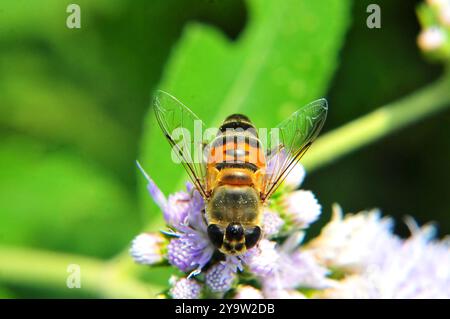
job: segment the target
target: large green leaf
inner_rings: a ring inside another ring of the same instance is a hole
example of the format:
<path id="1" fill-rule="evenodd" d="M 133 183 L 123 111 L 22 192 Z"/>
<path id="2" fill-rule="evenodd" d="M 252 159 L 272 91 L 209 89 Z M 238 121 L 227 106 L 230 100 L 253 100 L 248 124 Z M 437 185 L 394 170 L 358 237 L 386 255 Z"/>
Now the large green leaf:
<path id="1" fill-rule="evenodd" d="M 201 16 L 207 16 L 209 21 L 220 24 L 224 20 L 231 21 L 229 13 L 239 0 L 210 3 L 203 0 L 183 1 L 175 0 L 129 1 L 123 0 L 75 1 L 81 7 L 81 29 L 70 29 L 66 27 L 67 7 L 73 1 L 51 0 L 31 1 L 23 0 L 2 1 L 0 13 L 0 126 L 7 128 L 0 135 L 18 132 L 32 136 L 50 144 L 71 145 L 106 168 L 111 170 L 130 186 L 134 187 L 133 162 L 136 157 L 143 115 L 147 107 L 149 87 L 155 86 L 158 81 L 171 44 L 176 40 L 186 20 Z M 233 23 L 235 28 L 240 23 Z"/>
<path id="2" fill-rule="evenodd" d="M 194 23 L 187 25 L 181 40 L 173 50 L 172 55 L 166 68 L 160 87 L 176 96 L 193 110 L 209 126 L 216 126 L 228 115 L 234 112 L 240 112 L 249 115 L 258 127 L 271 127 L 293 112 L 300 106 L 324 95 L 337 64 L 338 55 L 349 19 L 350 3 L 346 1 L 330 0 L 320 2 L 287 0 L 288 1 L 248 0 L 249 19 L 244 31 L 236 42 L 232 42 L 217 30 L 205 25 Z M 143 138 L 142 159 L 144 166 L 164 192 L 170 192 L 180 187 L 182 180 L 186 178 L 182 167 L 171 162 L 169 146 L 158 128 L 152 112 L 149 112 L 146 122 L 147 130 Z M 144 201 L 145 205 L 151 201 L 146 194 Z"/>

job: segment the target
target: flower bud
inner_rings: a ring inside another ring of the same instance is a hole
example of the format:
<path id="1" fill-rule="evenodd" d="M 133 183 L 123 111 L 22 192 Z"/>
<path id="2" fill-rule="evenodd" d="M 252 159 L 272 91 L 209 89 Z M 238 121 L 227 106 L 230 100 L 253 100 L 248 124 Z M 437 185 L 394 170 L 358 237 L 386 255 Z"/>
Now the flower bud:
<path id="1" fill-rule="evenodd" d="M 173 276 L 170 280 L 172 287 L 168 293 L 175 299 L 198 299 L 200 296 L 202 286 L 195 280 L 185 278 L 177 279 Z"/>
<path id="2" fill-rule="evenodd" d="M 294 190 L 298 188 L 302 183 L 305 177 L 306 173 L 304 168 L 300 163 L 296 163 L 293 168 L 287 176 L 284 182 L 285 187 L 289 190 Z"/>
<path id="3" fill-rule="evenodd" d="M 263 224 L 264 232 L 265 236 L 270 237 L 276 235 L 280 230 L 284 224 L 284 220 L 280 217 L 278 213 L 269 209 L 265 209 L 263 213 L 263 219 L 264 223 Z"/>
<path id="4" fill-rule="evenodd" d="M 317 220 L 321 213 L 321 206 L 317 200 L 314 196 L 312 192 L 303 190 L 298 190 L 287 195 L 284 200 L 284 204 L 286 212 L 286 214 L 296 227 L 301 228 L 306 228 L 312 223 Z"/>
<path id="5" fill-rule="evenodd" d="M 163 259 L 163 249 L 166 242 L 162 235 L 155 233 L 144 233 L 137 236 L 132 242 L 130 252 L 133 258 L 136 262 L 141 264 L 152 265 L 161 262 Z"/>
<path id="6" fill-rule="evenodd" d="M 219 263 L 214 265 L 208 270 L 206 274 L 206 278 L 205 282 L 212 292 L 224 292 L 228 291 L 231 287 L 234 280 L 236 276 L 235 272 L 233 272 L 231 268 L 227 267 L 227 264 Z"/>
<path id="7" fill-rule="evenodd" d="M 430 27 L 422 31 L 419 35 L 418 40 L 418 44 L 420 48 L 424 51 L 428 52 L 429 51 L 433 51 L 437 50 L 443 46 L 446 40 L 446 35 L 444 31 L 439 27 L 435 26 L 436 27 Z"/>

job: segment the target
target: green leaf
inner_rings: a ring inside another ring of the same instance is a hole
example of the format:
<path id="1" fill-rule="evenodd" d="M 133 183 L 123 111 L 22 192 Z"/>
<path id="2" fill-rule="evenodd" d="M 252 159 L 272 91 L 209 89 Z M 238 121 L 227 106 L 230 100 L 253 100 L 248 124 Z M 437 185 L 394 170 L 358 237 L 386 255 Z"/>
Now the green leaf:
<path id="1" fill-rule="evenodd" d="M 216 29 L 202 24 L 192 23 L 185 28 L 182 38 L 174 50 L 164 73 L 160 88 L 174 95 L 194 111 L 209 126 L 218 126 L 227 115 L 238 112 L 248 115 L 258 127 L 272 127 L 292 113 L 300 106 L 325 94 L 329 82 L 337 65 L 338 54 L 344 38 L 346 28 L 349 21 L 350 3 L 338 0 L 329 0 L 325 2 L 301 1 L 269 1 L 253 0 L 248 2 L 249 20 L 245 29 L 236 42 L 232 42 Z M 182 167 L 173 163 L 170 159 L 170 149 L 150 110 L 145 122 L 146 131 L 143 139 L 142 156 L 143 166 L 166 194 L 182 186 L 181 182 L 186 178 Z M 146 193 L 143 200 L 146 206 L 151 201 Z"/>
<path id="2" fill-rule="evenodd" d="M 8 289 L 2 286 L 0 286 L 0 299 L 10 299 L 14 298 L 14 293 L 12 292 Z"/>
<path id="3" fill-rule="evenodd" d="M 65 77 L 55 74 L 49 61 L 41 55 L 16 51 L 12 53 L 3 53 L 0 57 L 0 89 L 3 93 L 0 98 L 0 125 L 27 134 L 58 144 L 66 143 L 77 146 L 82 152 L 100 160 L 113 168 L 117 168 L 121 165 L 130 165 L 131 160 L 126 162 L 123 155 L 132 151 L 131 143 L 133 141 L 128 131 L 109 115 L 98 107 L 98 102 L 94 96 L 74 85 Z M 117 156 L 118 151 L 122 156 Z M 27 74 L 26 78 L 22 74 Z"/>
<path id="4" fill-rule="evenodd" d="M 138 230 L 138 222 L 135 209 L 130 196 L 114 178 L 96 167 L 81 159 L 78 155 L 58 150 L 52 150 L 39 143 L 21 138 L 10 138 L 1 140 L 0 149 L 0 167 L 5 168 L 0 171 L 0 210 L 1 214 L 0 239 L 1 243 L 16 244 L 89 254 L 99 256 L 111 256 L 127 245 Z"/>

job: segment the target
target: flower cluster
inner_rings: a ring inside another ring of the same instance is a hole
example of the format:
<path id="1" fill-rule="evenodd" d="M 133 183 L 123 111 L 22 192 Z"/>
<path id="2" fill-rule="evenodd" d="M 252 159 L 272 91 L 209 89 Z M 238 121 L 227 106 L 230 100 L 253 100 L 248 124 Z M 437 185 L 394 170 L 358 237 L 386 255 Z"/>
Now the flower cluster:
<path id="1" fill-rule="evenodd" d="M 440 61 L 450 60 L 450 0 L 428 0 L 419 6 L 417 11 L 420 22 L 422 26 L 422 30 L 418 37 L 417 41 L 420 48 L 425 53 L 432 59 Z"/>
<path id="2" fill-rule="evenodd" d="M 333 220 L 323 229 L 321 235 L 308 244 L 309 248 L 315 250 L 314 254 L 318 260 L 330 267 L 338 268 L 343 276 L 338 286 L 322 291 L 318 296 L 326 298 L 450 298 L 450 242 L 449 238 L 440 241 L 432 240 L 435 236 L 435 227 L 427 224 L 420 229 L 411 218 L 406 219 L 412 235 L 404 241 L 392 233 L 392 220 L 385 218 L 381 218 L 379 211 L 371 211 L 343 217 L 340 208 L 335 206 Z"/>
<path id="3" fill-rule="evenodd" d="M 417 227 L 412 220 L 407 220 L 413 235 L 404 241 L 392 233 L 393 221 L 388 218 L 382 218 L 377 210 L 344 216 L 337 204 L 333 210 L 333 217 L 316 238 L 304 243 L 305 230 L 321 215 L 321 207 L 311 191 L 298 190 L 305 174 L 302 166 L 297 165 L 289 177 L 274 195 L 270 203 L 263 213 L 263 237 L 257 245 L 240 256 L 226 256 L 218 252 L 208 238 L 203 199 L 191 184 L 187 184 L 186 191 L 173 194 L 166 198 L 147 174 L 141 169 L 147 179 L 149 192 L 162 211 L 168 228 L 158 233 L 145 233 L 137 236 L 132 243 L 131 254 L 137 263 L 152 265 L 167 262 L 186 275 L 179 277 L 172 277 L 165 297 L 178 299 L 189 298 L 236 298 L 241 299 L 282 298 L 405 298 L 450 297 L 450 246 L 448 240 L 433 241 L 434 230 L 433 226 Z"/>

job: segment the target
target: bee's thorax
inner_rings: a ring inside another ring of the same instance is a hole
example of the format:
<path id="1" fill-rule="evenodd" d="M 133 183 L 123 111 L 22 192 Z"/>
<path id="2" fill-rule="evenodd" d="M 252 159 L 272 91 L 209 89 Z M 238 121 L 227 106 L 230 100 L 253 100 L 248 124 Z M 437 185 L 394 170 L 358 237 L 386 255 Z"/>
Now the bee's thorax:
<path id="1" fill-rule="evenodd" d="M 257 191 L 252 186 L 239 186 L 223 185 L 215 188 L 207 204 L 206 211 L 208 217 L 208 221 L 220 224 L 227 228 L 229 223 L 239 223 L 243 224 L 254 223 L 259 223 L 260 210 L 262 205 Z"/>

